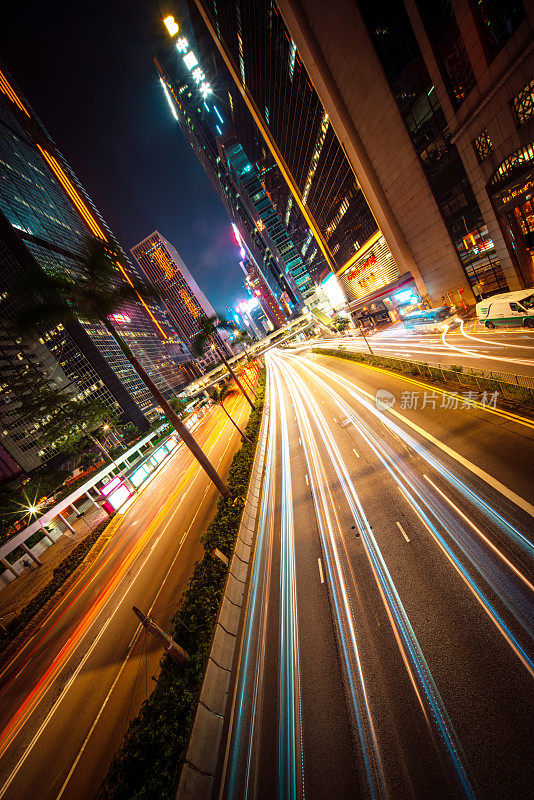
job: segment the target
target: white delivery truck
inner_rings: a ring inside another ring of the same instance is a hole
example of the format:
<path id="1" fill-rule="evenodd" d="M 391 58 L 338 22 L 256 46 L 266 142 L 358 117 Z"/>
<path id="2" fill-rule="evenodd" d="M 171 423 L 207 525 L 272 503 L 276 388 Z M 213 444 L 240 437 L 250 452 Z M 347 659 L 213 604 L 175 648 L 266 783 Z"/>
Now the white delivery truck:
<path id="1" fill-rule="evenodd" d="M 523 326 L 529 328 L 534 328 L 534 289 L 529 289 L 494 295 L 476 304 L 477 319 L 484 324 L 486 328 L 492 329 L 498 326 Z"/>

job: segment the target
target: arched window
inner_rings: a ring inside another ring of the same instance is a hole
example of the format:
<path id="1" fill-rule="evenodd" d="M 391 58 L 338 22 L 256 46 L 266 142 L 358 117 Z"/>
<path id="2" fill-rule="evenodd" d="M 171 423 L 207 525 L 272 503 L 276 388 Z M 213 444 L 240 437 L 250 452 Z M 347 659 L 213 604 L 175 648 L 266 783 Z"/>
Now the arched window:
<path id="1" fill-rule="evenodd" d="M 504 160 L 496 170 L 492 176 L 488 185 L 490 190 L 494 190 L 516 177 L 520 176 L 528 167 L 534 166 L 534 142 L 530 142 L 529 144 L 518 149 Z"/>

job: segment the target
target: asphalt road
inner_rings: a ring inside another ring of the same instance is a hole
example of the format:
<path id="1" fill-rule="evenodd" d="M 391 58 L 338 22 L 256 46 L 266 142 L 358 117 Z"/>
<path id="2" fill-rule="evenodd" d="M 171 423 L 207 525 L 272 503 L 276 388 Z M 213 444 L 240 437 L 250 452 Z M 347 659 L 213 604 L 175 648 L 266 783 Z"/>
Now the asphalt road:
<path id="1" fill-rule="evenodd" d="M 384 330 L 379 330 L 367 337 L 367 342 L 360 336 L 346 336 L 314 341 L 310 344 L 336 348 L 341 345 L 347 349 L 369 353 L 369 345 L 374 354 L 444 365 L 458 365 L 482 370 L 516 374 L 534 377 L 534 331 L 522 328 L 487 332 L 477 324 L 470 322 L 460 328 L 442 335 L 434 334 L 414 334 L 397 325 Z"/>
<path id="2" fill-rule="evenodd" d="M 0 675 L 0 798 L 19 800 L 83 800 L 94 797 L 129 723 L 153 687 L 152 676 L 156 673 L 162 650 L 142 631 L 132 611 L 133 604 L 149 614 L 165 629 L 203 549 L 198 538 L 213 514 L 219 494 L 182 444 L 124 513 L 115 517 L 110 541 L 47 616 L 43 624 Z M 212 408 L 193 433 L 223 475 L 227 473 L 232 458 L 240 443 L 238 433 L 219 407 Z M 234 393 L 226 402 L 229 411 L 240 424 L 246 424 L 249 406 Z"/>
<path id="3" fill-rule="evenodd" d="M 534 670 L 533 558 L 534 507 L 531 503 L 534 422 L 506 411 L 471 405 L 448 408 L 450 395 L 436 390 L 435 402 L 402 409 L 401 393 L 429 389 L 397 376 L 333 358 L 276 351 L 267 356 L 271 418 L 255 555 L 221 774 L 224 798 L 273 800 L 343 798 L 524 800 L 534 783 L 532 694 Z M 378 389 L 386 389 L 398 399 L 391 410 L 376 407 L 375 398 Z"/>

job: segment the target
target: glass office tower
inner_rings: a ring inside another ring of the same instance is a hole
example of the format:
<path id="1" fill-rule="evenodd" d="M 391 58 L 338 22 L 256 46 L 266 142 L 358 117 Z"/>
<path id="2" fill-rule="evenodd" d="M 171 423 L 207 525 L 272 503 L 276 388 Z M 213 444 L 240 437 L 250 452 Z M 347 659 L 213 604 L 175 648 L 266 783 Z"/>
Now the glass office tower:
<path id="1" fill-rule="evenodd" d="M 62 374 L 74 394 L 102 401 L 142 429 L 147 427 L 145 414 L 155 407 L 153 398 L 103 326 L 85 322 L 43 331 L 39 348 L 30 338 L 25 343 L 15 334 L 11 319 L 31 299 L 31 283 L 25 291 L 23 277 L 38 269 L 76 277 L 91 238 L 99 239 L 130 268 L 119 245 L 43 126 L 6 72 L 0 72 L 0 262 L 2 342 L 4 364 L 11 369 L 29 358 L 45 377 L 49 358 L 55 363 L 54 375 Z M 130 346 L 166 396 L 172 396 L 189 380 L 182 368 L 191 358 L 169 327 L 155 302 L 140 308 L 134 306 L 121 309 L 115 322 Z M 10 413 L 10 426 L 4 426 L 3 445 L 26 471 L 37 466 L 49 455 L 39 447 L 30 420 L 23 422 Z M 123 277 L 118 272 L 117 281 L 133 280 L 126 272 Z M 3 404 L 13 408 L 13 397 L 6 397 Z"/>

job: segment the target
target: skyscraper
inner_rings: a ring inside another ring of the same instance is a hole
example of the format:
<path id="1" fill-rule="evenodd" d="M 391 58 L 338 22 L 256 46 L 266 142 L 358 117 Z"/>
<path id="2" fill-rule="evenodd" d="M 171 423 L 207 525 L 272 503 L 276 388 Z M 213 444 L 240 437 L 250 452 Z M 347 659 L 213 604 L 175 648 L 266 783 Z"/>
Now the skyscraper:
<path id="1" fill-rule="evenodd" d="M 403 301 L 398 298 L 417 296 L 437 304 L 467 300 L 516 287 L 519 276 L 479 180 L 470 184 L 468 168 L 473 172 L 474 148 L 470 141 L 461 155 L 458 146 L 473 109 L 494 109 L 484 93 L 498 91 L 492 81 L 497 71 L 504 81 L 513 63 L 518 74 L 507 94 L 499 130 L 509 130 L 514 98 L 521 108 L 528 106 L 528 31 L 533 29 L 519 2 L 504 0 L 502 17 L 493 4 L 463 0 L 441 3 L 361 0 L 327 4 L 315 0 L 267 2 L 189 0 L 188 5 L 203 62 L 210 63 L 208 53 L 216 52 L 231 80 L 237 138 L 253 162 L 264 153 L 279 169 L 266 171 L 264 185 L 279 210 L 285 205 L 288 224 L 299 211 L 309 227 L 309 246 L 320 251 L 337 277 L 356 316 L 394 317 Z M 493 61 L 482 58 L 483 43 L 476 45 L 478 91 L 469 72 L 466 42 L 496 38 L 508 42 Z M 528 162 L 529 115 L 520 110 L 523 146 L 517 157 L 522 165 Z M 528 211 L 510 219 L 510 240 L 521 224 L 528 235 Z M 492 28 L 475 37 L 475 26 Z M 514 59 L 510 60 L 511 41 L 515 41 Z"/>
<path id="2" fill-rule="evenodd" d="M 42 330 L 40 337 L 20 337 L 13 324 L 13 317 L 33 301 L 29 276 L 37 269 L 76 277 L 85 257 L 88 242 L 92 237 L 104 242 L 111 252 L 124 259 L 120 247 L 56 146 L 10 77 L 3 69 L 0 73 L 0 286 L 1 354 L 3 375 L 23 370 L 37 370 L 43 378 L 81 398 L 97 399 L 142 429 L 147 427 L 145 414 L 155 407 L 153 398 L 103 326 L 83 321 Z M 188 379 L 181 369 L 191 358 L 168 327 L 156 303 L 145 303 L 144 308 L 122 307 L 114 322 L 164 394 L 171 397 Z M 16 413 L 17 401 L 5 380 L 0 390 L 1 438 L 4 447 L 25 471 L 33 469 L 52 454 L 39 444 L 38 432 L 30 419 L 25 419 Z M 117 282 L 132 279 L 125 271 L 124 277 L 117 273 Z"/>
<path id="3" fill-rule="evenodd" d="M 534 6 L 527 0 L 444 0 L 438 3 L 427 0 L 342 0 L 329 9 L 315 0 L 279 0 L 278 6 L 303 61 L 384 234 L 391 245 L 397 229 L 399 245 L 406 246 L 419 267 L 427 288 L 434 299 L 455 291 L 459 266 L 468 283 L 464 296 L 473 299 L 530 284 L 534 281 L 532 232 L 534 228 L 530 200 L 532 184 L 533 138 L 534 57 L 531 46 L 534 24 Z"/>
<path id="4" fill-rule="evenodd" d="M 195 336 L 200 330 L 198 321 L 202 316 L 211 317 L 215 315 L 215 311 L 198 285 L 176 250 L 159 232 L 156 231 L 130 249 L 144 277 L 161 293 L 162 303 L 168 312 L 169 318 L 175 326 L 184 342 L 191 348 Z M 217 345 L 231 356 L 230 350 L 223 335 L 216 333 L 215 338 Z M 205 367 L 219 360 L 215 353 L 207 351 L 201 362 Z"/>
<path id="5" fill-rule="evenodd" d="M 277 300 L 286 293 L 290 299 L 290 314 L 302 306 L 303 300 L 308 298 L 313 287 L 307 261 L 296 248 L 302 237 L 302 230 L 295 228 L 297 243 L 285 222 L 282 209 L 276 205 L 266 188 L 264 178 L 270 167 L 265 153 L 255 153 L 253 162 L 249 159 L 236 132 L 234 97 L 227 91 L 228 80 L 222 64 L 215 64 L 208 52 L 210 80 L 207 79 L 206 66 L 200 56 L 201 43 L 196 41 L 193 30 L 184 12 L 182 28 L 172 37 L 161 23 L 154 31 L 152 39 L 155 52 L 155 63 L 163 90 L 172 113 L 223 202 L 231 220 L 237 228 L 251 256 Z"/>

